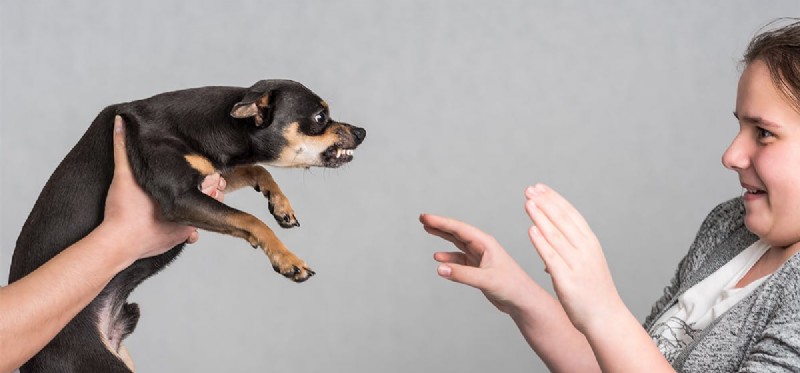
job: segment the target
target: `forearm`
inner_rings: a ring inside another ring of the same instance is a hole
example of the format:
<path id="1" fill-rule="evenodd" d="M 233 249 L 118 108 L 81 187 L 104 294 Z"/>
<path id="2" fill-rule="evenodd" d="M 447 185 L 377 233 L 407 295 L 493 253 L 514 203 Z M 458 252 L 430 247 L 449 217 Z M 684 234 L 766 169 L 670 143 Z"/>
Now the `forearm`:
<path id="1" fill-rule="evenodd" d="M 624 305 L 620 304 L 616 311 L 600 317 L 591 325 L 587 325 L 585 334 L 603 372 L 612 373 L 639 372 L 676 372 L 661 353 L 646 331 L 637 320 Z"/>
<path id="2" fill-rule="evenodd" d="M 590 345 L 585 337 L 574 327 L 558 300 L 541 288 L 537 286 L 531 289 L 529 298 L 533 301 L 510 314 L 512 318 L 528 343 L 535 352 L 543 361 L 551 372 L 599 372 L 600 368 Z"/>
<path id="3" fill-rule="evenodd" d="M 0 289 L 0 357 L 0 372 L 10 371 L 22 364 L 48 343 L 69 321 L 97 296 L 114 275 L 132 263 L 131 259 L 126 257 L 113 240 L 113 235 L 106 234 L 101 227 L 68 248 L 25 277 Z"/>

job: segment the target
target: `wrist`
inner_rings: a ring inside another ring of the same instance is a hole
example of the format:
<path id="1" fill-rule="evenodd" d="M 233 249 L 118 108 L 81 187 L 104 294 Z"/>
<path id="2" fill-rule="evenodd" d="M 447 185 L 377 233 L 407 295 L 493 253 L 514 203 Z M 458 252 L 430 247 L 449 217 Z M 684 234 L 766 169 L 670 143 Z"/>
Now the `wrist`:
<path id="1" fill-rule="evenodd" d="M 559 309 L 563 314 L 563 309 L 558 301 L 553 296 L 531 279 L 529 277 L 525 282 L 521 284 L 514 301 L 510 301 L 508 304 L 507 314 L 517 323 L 535 324 L 539 322 L 543 322 L 542 318 L 552 316 L 555 308 Z"/>
<path id="2" fill-rule="evenodd" d="M 604 335 L 608 335 L 621 326 L 629 324 L 633 324 L 640 326 L 639 322 L 627 308 L 621 298 L 617 296 L 607 303 L 596 308 L 590 313 L 591 317 L 589 317 L 580 325 L 576 325 L 576 328 L 589 339 L 593 336 Z"/>
<path id="3" fill-rule="evenodd" d="M 129 240 L 124 237 L 122 230 L 113 225 L 103 222 L 88 235 L 85 238 L 93 249 L 97 250 L 104 259 L 108 262 L 109 266 L 118 272 L 126 268 L 139 258 L 135 256 L 127 249 Z"/>

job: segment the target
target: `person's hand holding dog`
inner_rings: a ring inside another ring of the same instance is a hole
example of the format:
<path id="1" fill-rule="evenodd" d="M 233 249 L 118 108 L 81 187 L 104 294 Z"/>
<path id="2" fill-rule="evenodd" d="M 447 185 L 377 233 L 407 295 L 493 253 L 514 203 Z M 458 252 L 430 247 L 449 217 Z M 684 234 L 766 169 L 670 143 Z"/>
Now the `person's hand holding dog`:
<path id="1" fill-rule="evenodd" d="M 4 287 L 0 287 L 0 352 L 0 372 L 11 371 L 20 366 L 48 343 L 64 326 L 93 300 L 115 275 L 138 259 L 163 253 L 182 242 L 195 242 L 198 238 L 196 229 L 164 221 L 158 217 L 158 209 L 149 196 L 142 190 L 133 177 L 126 152 L 122 119 L 117 116 L 115 120 L 114 143 L 115 171 L 107 197 L 104 219 L 100 226 L 31 273 Z M 226 181 L 217 174 L 206 177 L 201 186 L 204 193 L 222 202 Z"/>
<path id="2" fill-rule="evenodd" d="M 130 167 L 125 146 L 124 120 L 117 115 L 114 125 L 114 154 L 115 170 L 106 201 L 104 219 L 99 228 L 113 232 L 110 236 L 121 243 L 120 248 L 131 249 L 130 261 L 162 254 L 182 242 L 193 243 L 198 240 L 198 233 L 196 228 L 184 226 L 166 221 L 162 219 L 154 202 L 142 189 L 135 180 Z M 220 201 L 224 199 L 225 180 L 217 173 L 205 177 L 201 187 L 203 193 Z"/>

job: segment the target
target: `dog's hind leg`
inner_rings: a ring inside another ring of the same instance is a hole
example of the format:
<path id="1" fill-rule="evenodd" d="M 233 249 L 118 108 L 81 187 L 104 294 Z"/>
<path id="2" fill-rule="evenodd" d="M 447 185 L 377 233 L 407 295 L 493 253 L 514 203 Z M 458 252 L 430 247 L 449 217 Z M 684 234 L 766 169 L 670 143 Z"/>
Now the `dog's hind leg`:
<path id="1" fill-rule="evenodd" d="M 264 167 L 252 165 L 254 166 L 240 166 L 222 174 L 227 183 L 226 190 L 232 191 L 244 187 L 252 187 L 257 191 L 262 193 L 268 200 L 268 207 L 270 212 L 281 227 L 288 228 L 299 226 L 295 213 L 288 200 L 270 173 Z"/>

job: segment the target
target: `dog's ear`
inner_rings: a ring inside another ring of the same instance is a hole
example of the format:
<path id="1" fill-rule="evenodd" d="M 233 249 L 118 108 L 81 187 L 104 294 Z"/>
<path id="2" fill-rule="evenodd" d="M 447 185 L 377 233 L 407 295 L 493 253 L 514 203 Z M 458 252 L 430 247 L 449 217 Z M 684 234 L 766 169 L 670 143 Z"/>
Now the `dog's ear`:
<path id="1" fill-rule="evenodd" d="M 242 100 L 234 105 L 230 115 L 235 118 L 240 119 L 253 117 L 257 127 L 269 125 L 271 120 L 269 110 L 270 97 L 274 94 L 270 91 L 265 93 L 262 91 L 250 91 Z"/>

